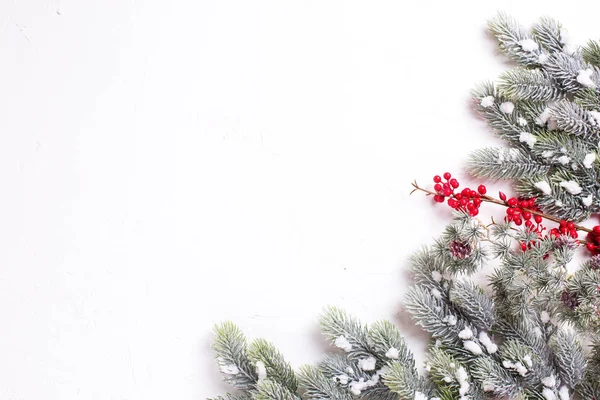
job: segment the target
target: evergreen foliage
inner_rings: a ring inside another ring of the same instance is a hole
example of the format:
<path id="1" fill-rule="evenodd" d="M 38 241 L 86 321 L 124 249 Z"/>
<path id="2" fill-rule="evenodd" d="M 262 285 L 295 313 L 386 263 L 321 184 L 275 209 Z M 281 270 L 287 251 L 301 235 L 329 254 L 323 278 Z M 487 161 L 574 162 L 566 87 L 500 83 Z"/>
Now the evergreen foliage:
<path id="1" fill-rule="evenodd" d="M 569 400 L 574 396 L 583 400 L 597 400 L 600 396 L 600 255 L 589 258 L 573 272 L 573 257 L 578 245 L 569 235 L 543 235 L 510 222 L 496 222 L 488 227 L 464 212 L 456 212 L 439 238 L 410 257 L 414 282 L 405 300 L 405 308 L 431 338 L 425 366 L 417 365 L 398 328 L 389 320 L 366 325 L 337 307 L 326 308 L 320 318 L 321 330 L 333 349 L 315 366 L 303 366 L 296 373 L 272 344 L 260 338 L 249 345 L 238 327 L 228 322 L 216 326 L 214 350 L 224 378 L 241 392 L 216 398 L 220 400 L 306 399 L 333 400 L 371 399 L 394 400 L 443 400 L 516 399 Z M 543 17 L 530 32 L 502 13 L 488 25 L 503 52 L 519 66 L 501 75 L 498 85 L 486 82 L 474 91 L 475 107 L 497 135 L 507 141 L 507 149 L 483 148 L 470 155 L 469 170 L 476 176 L 514 181 L 516 190 L 526 197 L 537 197 L 537 205 L 554 217 L 580 221 L 599 211 L 600 203 L 597 155 L 600 136 L 600 44 L 591 41 L 582 49 L 569 44 L 566 32 L 557 21 Z M 488 278 L 491 294 L 475 283 L 472 275 L 493 261 L 497 265 Z"/>

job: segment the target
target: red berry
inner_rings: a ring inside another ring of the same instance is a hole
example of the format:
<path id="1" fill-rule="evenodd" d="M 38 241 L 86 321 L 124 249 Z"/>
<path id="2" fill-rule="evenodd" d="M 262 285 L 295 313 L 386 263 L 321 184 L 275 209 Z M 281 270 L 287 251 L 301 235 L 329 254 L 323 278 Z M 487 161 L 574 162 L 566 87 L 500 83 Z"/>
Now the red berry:
<path id="1" fill-rule="evenodd" d="M 514 219 L 514 223 L 518 226 L 520 226 L 522 223 L 522 219 L 519 217 L 515 217 Z"/>
<path id="2" fill-rule="evenodd" d="M 523 242 L 520 244 L 522 251 L 526 251 L 527 250 L 527 246 L 526 243 Z"/>
<path id="3" fill-rule="evenodd" d="M 511 207 L 515 207 L 517 204 L 517 199 L 513 197 L 508 200 L 508 205 Z"/>
<path id="4" fill-rule="evenodd" d="M 593 252 L 595 249 L 595 245 L 593 243 L 589 242 L 586 245 L 586 247 L 588 251 Z"/>
<path id="5" fill-rule="evenodd" d="M 559 226 L 560 225 L 562 227 L 566 227 L 567 223 L 567 221 L 565 220 L 560 220 Z"/>
<path id="6" fill-rule="evenodd" d="M 433 197 L 436 202 L 440 203 L 444 202 L 444 196 L 440 195 L 436 195 Z"/>
<path id="7" fill-rule="evenodd" d="M 443 175 L 444 179 L 449 180 L 451 178 L 451 174 L 449 172 L 445 172 Z"/>
<path id="8" fill-rule="evenodd" d="M 473 198 L 473 202 L 478 208 L 481 205 L 482 201 L 480 198 L 475 198 L 474 200 Z"/>
<path id="9" fill-rule="evenodd" d="M 475 216 L 477 216 L 479 212 L 478 209 L 474 208 L 476 209 L 471 210 L 469 213 L 470 215 L 474 217 Z"/>
<path id="10" fill-rule="evenodd" d="M 445 191 L 445 189 L 450 189 L 450 185 L 448 183 L 444 183 L 443 182 L 442 187 Z"/>
<path id="11" fill-rule="evenodd" d="M 567 222 L 567 225 L 566 225 L 569 230 L 573 230 L 574 228 L 574 223 L 571 221 Z"/>
<path id="12" fill-rule="evenodd" d="M 454 196 L 457 200 L 461 200 L 462 198 L 462 194 L 459 193 Z"/>
<path id="13" fill-rule="evenodd" d="M 449 181 L 450 185 L 454 188 L 458 188 L 459 186 L 459 182 L 455 179 L 454 178 Z"/>
<path id="14" fill-rule="evenodd" d="M 467 187 L 468 188 L 464 188 L 461 192 L 462 195 L 466 197 L 470 197 L 470 194 L 471 190 Z"/>
<path id="15" fill-rule="evenodd" d="M 502 201 L 506 201 L 506 197 L 507 198 L 505 194 L 504 193 L 500 191 L 499 194 L 499 196 Z"/>
<path id="16" fill-rule="evenodd" d="M 436 183 L 434 186 L 434 190 L 438 192 L 442 191 L 442 185 L 440 183 Z"/>
<path id="17" fill-rule="evenodd" d="M 594 226 L 592 231 L 593 231 L 594 234 L 599 235 L 600 235 L 600 226 Z"/>
<path id="18" fill-rule="evenodd" d="M 467 202 L 468 204 L 468 200 L 464 198 L 462 198 L 459 200 L 460 206 L 464 206 L 462 207 L 466 206 Z"/>
<path id="19" fill-rule="evenodd" d="M 571 230 L 570 232 L 570 236 L 573 238 L 578 238 L 578 234 L 576 230 Z"/>
<path id="20" fill-rule="evenodd" d="M 534 219 L 537 224 L 540 224 L 542 221 L 543 220 L 541 216 L 537 215 L 535 215 Z"/>
<path id="21" fill-rule="evenodd" d="M 467 208 L 470 212 L 471 211 L 476 208 L 474 204 L 471 202 L 467 204 Z"/>
<path id="22" fill-rule="evenodd" d="M 526 220 L 530 220 L 532 216 L 532 214 L 530 212 L 526 211 L 522 213 L 523 218 Z"/>
<path id="23" fill-rule="evenodd" d="M 526 227 L 531 229 L 532 227 L 533 229 L 534 224 L 530 221 L 532 220 L 527 220 L 526 219 L 525 224 Z"/>
<path id="24" fill-rule="evenodd" d="M 433 177 L 434 184 L 435 183 L 440 183 L 442 180 L 441 176 L 437 175 Z"/>
<path id="25" fill-rule="evenodd" d="M 443 191 L 443 195 L 446 196 L 446 197 L 451 195 L 452 194 L 452 190 L 448 188 L 445 188 Z"/>
<path id="26" fill-rule="evenodd" d="M 455 208 L 458 207 L 458 201 L 457 201 L 454 199 L 450 198 L 449 200 L 448 198 L 448 204 L 451 208 Z"/>
<path id="27" fill-rule="evenodd" d="M 479 185 L 477 190 L 481 195 L 485 195 L 487 191 L 487 189 L 485 185 Z"/>
<path id="28" fill-rule="evenodd" d="M 506 211 L 507 214 L 509 215 L 513 215 L 515 210 L 514 208 L 508 208 Z"/>

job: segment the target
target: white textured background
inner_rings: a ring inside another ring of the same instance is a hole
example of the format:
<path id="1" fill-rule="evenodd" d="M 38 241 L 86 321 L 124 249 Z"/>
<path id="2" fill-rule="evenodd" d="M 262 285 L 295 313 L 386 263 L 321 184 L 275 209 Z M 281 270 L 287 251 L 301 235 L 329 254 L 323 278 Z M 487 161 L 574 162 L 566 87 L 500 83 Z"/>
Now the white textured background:
<path id="1" fill-rule="evenodd" d="M 223 393 L 229 388 L 220 381 L 210 349 L 212 324 L 223 319 L 235 320 L 251 337 L 264 336 L 272 340 L 295 366 L 316 361 L 326 345 L 316 330 L 317 315 L 325 304 L 340 305 L 366 321 L 390 317 L 399 323 L 421 360 L 424 339 L 398 311 L 406 286 L 407 256 L 442 230 L 449 214 L 419 196 L 408 196 L 413 178 L 427 184 L 436 172 L 459 171 L 468 151 L 496 141 L 469 109 L 468 92 L 477 82 L 494 77 L 507 67 L 484 31 L 485 21 L 502 8 L 528 25 L 543 14 L 560 18 L 577 41 L 600 37 L 598 2 L 530 1 L 274 1 L 0 0 L 0 54 L 0 400 L 201 399 Z"/>

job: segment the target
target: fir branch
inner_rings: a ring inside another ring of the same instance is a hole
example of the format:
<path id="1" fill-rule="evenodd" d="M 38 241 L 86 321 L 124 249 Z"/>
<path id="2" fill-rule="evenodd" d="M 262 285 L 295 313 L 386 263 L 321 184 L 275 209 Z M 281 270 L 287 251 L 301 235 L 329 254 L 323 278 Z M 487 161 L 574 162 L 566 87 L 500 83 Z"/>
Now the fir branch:
<path id="1" fill-rule="evenodd" d="M 539 45 L 515 20 L 505 14 L 500 13 L 497 17 L 488 22 L 488 26 L 489 30 L 495 37 L 499 43 L 500 50 L 506 54 L 511 59 L 520 64 L 528 66 L 533 66 L 538 65 L 539 55 L 540 54 Z"/>
<path id="2" fill-rule="evenodd" d="M 600 42 L 594 40 L 590 40 L 582 49 L 581 53 L 583 60 L 587 63 L 595 66 L 600 68 Z"/>
<path id="3" fill-rule="evenodd" d="M 257 362 L 262 362 L 266 369 L 267 376 L 272 380 L 282 385 L 292 393 L 295 393 L 297 389 L 297 383 L 295 374 L 290 364 L 285 361 L 283 355 L 269 342 L 263 339 L 255 339 L 250 345 L 248 351 L 248 357 L 254 362 L 255 366 Z"/>
<path id="4" fill-rule="evenodd" d="M 417 398 L 416 393 L 419 392 L 427 398 L 435 396 L 435 393 L 432 385 L 419 376 L 415 375 L 412 369 L 398 362 L 395 362 L 390 364 L 389 368 L 383 378 L 384 384 L 393 392 L 397 394 L 399 400 L 412 400 Z"/>
<path id="5" fill-rule="evenodd" d="M 456 281 L 450 291 L 450 299 L 473 324 L 478 328 L 486 331 L 490 331 L 495 322 L 495 316 L 494 305 L 492 301 L 488 296 L 484 294 L 482 290 L 471 281 Z"/>
<path id="6" fill-rule="evenodd" d="M 521 389 L 517 383 L 516 379 L 509 374 L 506 370 L 490 357 L 484 356 L 476 359 L 470 369 L 475 380 L 478 381 L 485 392 L 492 392 L 496 395 L 501 397 L 506 396 L 509 398 L 515 398 L 521 391 Z"/>
<path id="7" fill-rule="evenodd" d="M 535 39 L 548 53 L 551 53 L 563 51 L 563 43 L 564 39 L 562 36 L 562 27 L 559 21 L 547 17 L 542 17 L 533 27 L 532 32 Z"/>
<path id="8" fill-rule="evenodd" d="M 248 390 L 253 389 L 258 378 L 256 368 L 248 357 L 245 337 L 239 328 L 231 322 L 225 322 L 215 326 L 214 330 L 216 337 L 213 347 L 218 361 L 221 372 L 223 373 L 224 379 L 236 387 L 243 390 Z"/>
<path id="9" fill-rule="evenodd" d="M 356 319 L 352 317 L 342 310 L 336 307 L 327 307 L 320 317 L 320 322 L 321 328 L 326 337 L 336 346 L 344 349 L 352 360 L 357 360 L 372 356 L 373 352 L 369 344 L 368 329 Z"/>
<path id="10" fill-rule="evenodd" d="M 254 393 L 253 391 L 253 400 L 299 400 L 299 397 L 289 390 L 289 388 L 282 384 L 274 380 L 268 379 L 264 379 L 257 383 Z"/>
<path id="11" fill-rule="evenodd" d="M 348 391 L 340 387 L 332 380 L 328 378 L 318 369 L 312 366 L 304 366 L 300 368 L 298 375 L 298 383 L 303 392 L 305 397 L 313 399 L 326 400 L 350 400 L 354 398 Z"/>
<path id="12" fill-rule="evenodd" d="M 583 352 L 582 346 L 573 333 L 565 330 L 560 330 L 551 338 L 550 345 L 554 352 L 555 358 L 555 362 L 557 366 L 561 380 L 571 388 L 573 388 L 582 380 L 586 367 L 586 361 Z"/>
<path id="13" fill-rule="evenodd" d="M 509 150 L 494 148 L 484 148 L 475 151 L 469 155 L 467 167 L 468 172 L 474 176 L 492 179 L 518 179 L 529 178 L 541 175 L 545 175 L 550 171 L 550 167 L 534 159 L 524 151 L 513 148 Z"/>
<path id="14" fill-rule="evenodd" d="M 555 101 L 564 97 L 562 90 L 543 72 L 539 70 L 523 69 L 516 69 L 507 71 L 500 76 L 500 81 L 498 87 L 499 92 L 504 96 L 513 101 L 519 101 L 523 100 L 534 101 Z"/>
<path id="15" fill-rule="evenodd" d="M 552 117 L 556 120 L 558 128 L 574 135 L 583 137 L 585 139 L 597 142 L 600 138 L 598 124 L 588 112 L 575 103 L 567 101 L 561 101 L 550 107 Z"/>
<path id="16" fill-rule="evenodd" d="M 389 321 L 384 320 L 374 323 L 369 330 L 369 340 L 372 349 L 377 358 L 385 362 L 392 359 L 397 360 L 409 368 L 414 368 L 415 362 L 412 354 L 406 346 L 404 339 L 395 325 Z"/>
<path id="17" fill-rule="evenodd" d="M 587 64 L 583 63 L 580 57 L 574 57 L 561 52 L 558 52 L 551 55 L 546 63 L 545 62 L 544 68 L 557 83 L 562 90 L 568 93 L 576 93 L 585 88 L 577 79 L 581 70 L 586 70 Z"/>
<path id="18" fill-rule="evenodd" d="M 249 393 L 233 394 L 228 393 L 224 396 L 219 396 L 214 398 L 210 398 L 206 400 L 250 400 L 253 398 L 252 397 Z"/>

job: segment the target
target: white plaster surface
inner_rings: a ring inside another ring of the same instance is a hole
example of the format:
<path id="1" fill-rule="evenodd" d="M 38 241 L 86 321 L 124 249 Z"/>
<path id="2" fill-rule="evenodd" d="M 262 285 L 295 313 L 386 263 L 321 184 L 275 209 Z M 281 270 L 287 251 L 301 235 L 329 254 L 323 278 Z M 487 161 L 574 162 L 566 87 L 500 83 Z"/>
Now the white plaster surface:
<path id="1" fill-rule="evenodd" d="M 494 78 L 508 66 L 484 31 L 486 20 L 501 8 L 528 25 L 543 14 L 560 18 L 578 43 L 600 36 L 598 2 L 530 1 L 249 1 L 1 0 L 0 73 L 0 400 L 205 399 L 229 390 L 220 380 L 210 349 L 212 324 L 227 318 L 237 322 L 249 336 L 270 338 L 295 366 L 316 362 L 326 346 L 317 329 L 317 315 L 325 304 L 340 305 L 367 322 L 386 317 L 398 322 L 420 361 L 426 339 L 399 310 L 407 286 L 407 257 L 441 231 L 450 214 L 419 195 L 409 196 L 411 180 L 428 183 L 433 175 L 450 169 L 460 177 L 468 151 L 498 142 L 469 109 L 469 90 L 482 80 Z"/>

